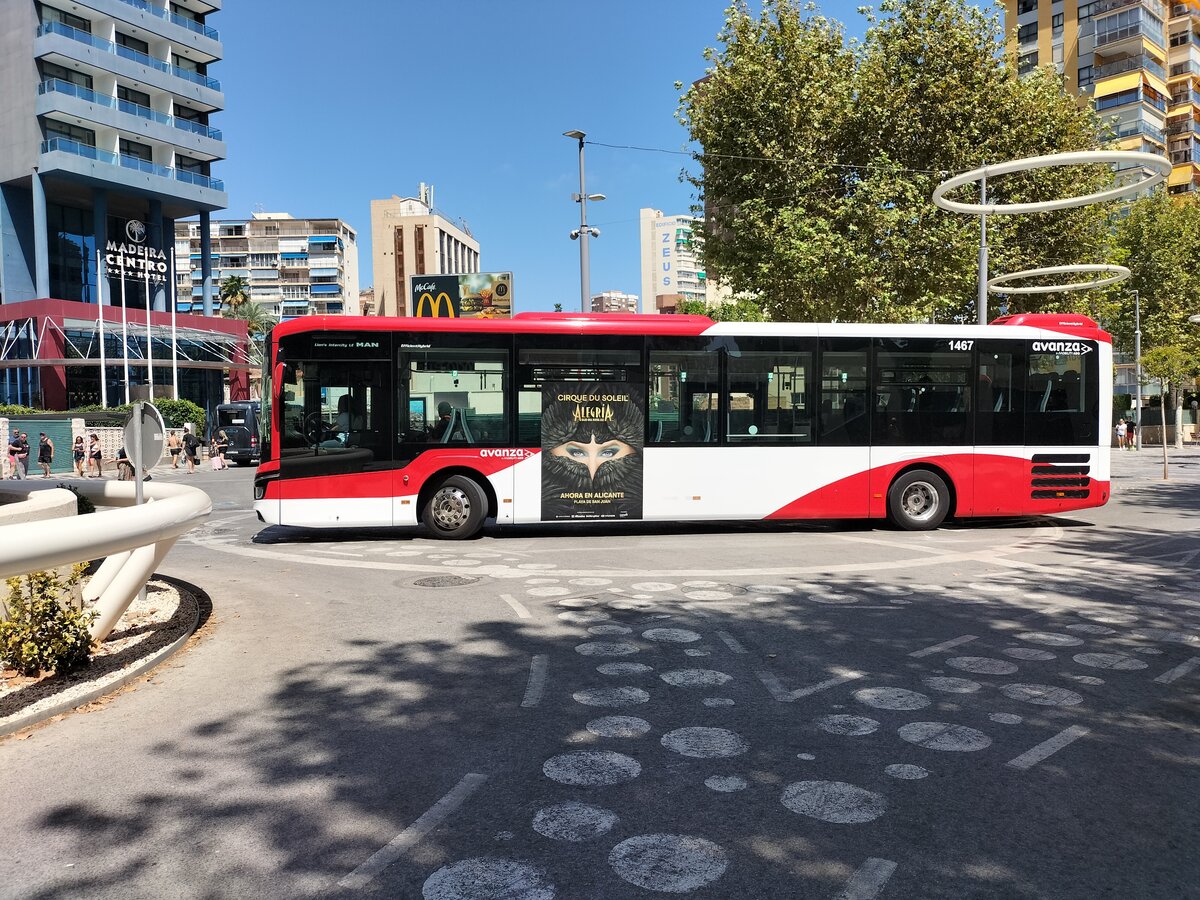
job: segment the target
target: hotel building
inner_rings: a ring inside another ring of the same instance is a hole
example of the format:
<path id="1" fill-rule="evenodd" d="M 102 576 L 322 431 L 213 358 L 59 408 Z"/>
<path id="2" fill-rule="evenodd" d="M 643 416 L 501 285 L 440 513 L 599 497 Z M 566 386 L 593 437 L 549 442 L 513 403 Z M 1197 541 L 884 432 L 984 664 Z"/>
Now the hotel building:
<path id="1" fill-rule="evenodd" d="M 208 226 L 209 262 L 215 293 L 219 296 L 221 282 L 228 277 L 240 277 L 247 283 L 251 299 L 280 321 L 306 315 L 339 315 L 356 313 L 359 291 L 357 232 L 350 225 L 337 218 L 297 219 L 286 213 L 254 213 L 249 220 L 212 220 Z M 179 312 L 199 311 L 203 304 L 204 262 L 204 239 L 199 221 L 175 223 L 175 250 Z"/>
<path id="2" fill-rule="evenodd" d="M 373 270 L 376 307 L 379 314 L 387 316 L 413 315 L 408 308 L 408 280 L 410 276 L 429 274 L 464 274 L 480 272 L 480 245 L 471 234 L 465 222 L 456 224 L 433 206 L 432 188 L 422 183 L 418 197 L 399 198 L 371 201 L 371 223 Z"/>
<path id="3" fill-rule="evenodd" d="M 687 215 L 666 215 L 660 210 L 643 207 L 640 211 L 640 228 L 642 307 L 643 313 L 674 313 L 682 300 L 699 300 L 711 306 L 730 300 L 729 292 L 708 280 L 700 259 L 699 249 L 702 242 L 703 220 Z"/>
<path id="4" fill-rule="evenodd" d="M 211 212 L 226 206 L 227 194 L 211 167 L 227 153 L 223 136 L 209 121 L 225 104 L 220 84 L 208 71 L 222 56 L 221 38 L 209 21 L 221 0 L 4 0 L 0 8 L 0 318 L 4 339 L 0 353 L 0 397 L 9 402 L 56 408 L 149 395 L 148 374 L 154 369 L 153 396 L 172 396 L 171 325 L 180 348 L 179 395 L 211 407 L 223 398 L 222 370 L 230 367 L 233 396 L 244 390 L 244 324 L 191 316 L 171 317 L 168 300 L 175 219 L 198 215 L 206 223 Z M 205 278 L 202 308 L 211 310 L 211 278 Z M 100 346 L 106 350 L 102 383 Z"/>

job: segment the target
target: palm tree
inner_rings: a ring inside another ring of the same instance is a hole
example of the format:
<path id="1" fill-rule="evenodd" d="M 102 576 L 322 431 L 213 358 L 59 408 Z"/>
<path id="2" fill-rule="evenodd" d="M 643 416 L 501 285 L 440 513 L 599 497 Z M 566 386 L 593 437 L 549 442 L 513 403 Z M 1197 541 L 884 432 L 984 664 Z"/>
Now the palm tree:
<path id="1" fill-rule="evenodd" d="M 236 305 L 231 302 L 230 307 L 221 314 L 225 318 L 242 320 L 246 322 L 249 339 L 247 351 L 248 362 L 251 367 L 250 378 L 252 389 L 256 388 L 261 398 L 262 367 L 265 354 L 265 336 L 278 321 L 260 303 L 244 300 Z M 232 276 L 227 281 L 240 280 L 237 276 Z M 223 295 L 226 284 L 222 284 Z"/>
<path id="2" fill-rule="evenodd" d="M 229 276 L 220 283 L 219 296 L 223 304 L 228 304 L 229 310 L 236 310 L 250 302 L 250 288 L 247 280 L 239 276 Z"/>

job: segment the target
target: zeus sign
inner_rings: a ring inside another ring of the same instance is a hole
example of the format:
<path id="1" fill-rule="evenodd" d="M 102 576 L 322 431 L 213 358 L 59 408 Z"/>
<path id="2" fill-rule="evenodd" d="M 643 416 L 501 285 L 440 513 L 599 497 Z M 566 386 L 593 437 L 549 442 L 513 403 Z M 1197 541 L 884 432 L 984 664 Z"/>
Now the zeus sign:
<path id="1" fill-rule="evenodd" d="M 109 273 L 119 268 L 123 275 L 127 273 L 140 280 L 146 278 L 155 283 L 166 282 L 168 271 L 167 257 L 164 251 L 146 244 L 147 230 L 145 224 L 137 220 L 128 220 L 125 225 L 125 236 L 128 240 L 122 242 L 111 240 L 106 241 L 106 266 Z"/>

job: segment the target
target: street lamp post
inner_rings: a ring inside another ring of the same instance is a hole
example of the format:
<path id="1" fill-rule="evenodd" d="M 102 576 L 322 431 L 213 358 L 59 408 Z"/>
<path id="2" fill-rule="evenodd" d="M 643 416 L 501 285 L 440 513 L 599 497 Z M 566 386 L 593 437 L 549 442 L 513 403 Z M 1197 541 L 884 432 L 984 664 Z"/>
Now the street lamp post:
<path id="1" fill-rule="evenodd" d="M 1142 389 L 1141 344 L 1140 313 L 1140 295 L 1138 290 L 1133 290 L 1132 292 L 1135 302 L 1135 326 L 1134 339 L 1136 389 L 1135 404 L 1135 449 L 1141 451 L 1143 438 L 1141 416 Z M 1165 436 L 1165 411 L 1162 416 Z"/>
<path id="2" fill-rule="evenodd" d="M 590 300 L 590 267 L 588 241 L 589 237 L 598 237 L 600 233 L 599 229 L 587 226 L 586 215 L 586 206 L 588 201 L 600 201 L 606 199 L 604 194 L 587 194 L 585 184 L 584 148 L 586 134 L 579 130 L 564 131 L 564 136 L 578 140 L 579 155 L 579 192 L 572 195 L 572 199 L 580 204 L 580 226 L 578 230 L 572 230 L 570 235 L 573 240 L 578 239 L 580 244 L 581 312 L 589 312 Z"/>

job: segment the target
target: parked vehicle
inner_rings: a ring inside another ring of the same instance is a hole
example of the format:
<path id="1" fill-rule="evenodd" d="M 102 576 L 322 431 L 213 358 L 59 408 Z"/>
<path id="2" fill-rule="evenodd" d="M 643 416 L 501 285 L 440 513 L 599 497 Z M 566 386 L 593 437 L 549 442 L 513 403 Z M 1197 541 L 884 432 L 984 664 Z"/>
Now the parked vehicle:
<path id="1" fill-rule="evenodd" d="M 260 449 L 258 425 L 261 408 L 260 401 L 240 401 L 217 406 L 214 431 L 223 430 L 228 440 L 228 445 L 225 456 L 228 461 L 238 465 L 249 464 L 258 464 L 260 460 Z"/>

